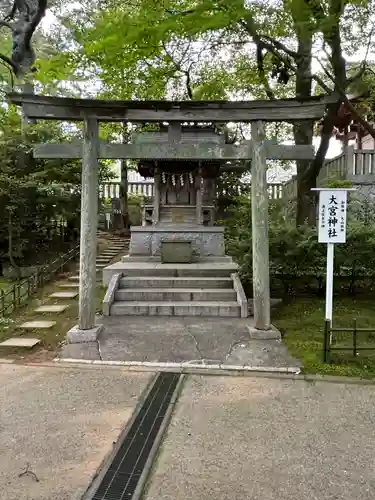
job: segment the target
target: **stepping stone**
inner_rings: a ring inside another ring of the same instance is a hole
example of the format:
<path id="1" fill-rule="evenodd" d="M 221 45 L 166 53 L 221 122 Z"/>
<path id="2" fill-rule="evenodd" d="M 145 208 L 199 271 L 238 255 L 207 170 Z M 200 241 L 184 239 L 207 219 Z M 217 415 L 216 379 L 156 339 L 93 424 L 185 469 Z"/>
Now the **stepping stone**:
<path id="1" fill-rule="evenodd" d="M 37 321 L 32 321 L 26 322 L 19 326 L 19 328 L 28 329 L 47 329 L 51 328 L 56 325 L 56 321 L 51 321 L 35 320 Z"/>
<path id="2" fill-rule="evenodd" d="M 96 266 L 97 269 L 102 269 L 106 267 L 107 267 L 107 263 L 97 263 Z"/>
<path id="3" fill-rule="evenodd" d="M 69 305 L 44 305 L 46 306 L 42 306 L 34 310 L 35 312 L 44 313 L 58 313 L 62 312 L 68 308 L 69 308 Z"/>
<path id="4" fill-rule="evenodd" d="M 103 258 L 97 258 L 96 261 L 98 263 L 104 263 L 109 262 L 110 259 L 105 257 L 101 257 Z"/>
<path id="5" fill-rule="evenodd" d="M 1 343 L 0 342 L 0 347 L 20 347 L 31 348 L 40 343 L 40 339 L 31 338 L 19 337 L 13 337 Z"/>
<path id="6" fill-rule="evenodd" d="M 67 279 L 70 281 L 79 281 L 79 277 L 80 279 L 79 275 L 75 275 L 77 276 L 72 276 Z"/>
<path id="7" fill-rule="evenodd" d="M 79 283 L 64 283 L 62 284 L 57 285 L 61 288 L 79 288 Z"/>
<path id="8" fill-rule="evenodd" d="M 49 297 L 52 298 L 72 298 L 72 299 L 78 296 L 78 291 L 67 291 L 65 292 L 56 292 L 50 295 Z"/>

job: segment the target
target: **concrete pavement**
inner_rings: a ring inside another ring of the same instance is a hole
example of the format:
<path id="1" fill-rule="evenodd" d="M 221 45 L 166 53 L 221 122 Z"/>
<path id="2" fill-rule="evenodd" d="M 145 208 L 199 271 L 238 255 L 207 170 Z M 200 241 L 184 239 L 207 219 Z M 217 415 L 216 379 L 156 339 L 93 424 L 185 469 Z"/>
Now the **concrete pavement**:
<path id="1" fill-rule="evenodd" d="M 374 435 L 375 415 L 375 386 L 269 378 L 242 378 L 189 376 L 186 380 L 148 485 L 145 500 L 334 500 L 369 500 L 375 498 L 375 439 Z"/>
<path id="2" fill-rule="evenodd" d="M 284 368 L 291 367 L 300 367 L 300 363 L 289 354 L 286 346 L 281 340 L 280 334 L 276 329 L 265 332 L 253 331 L 254 318 L 160 317 L 128 317 L 111 316 L 98 318 L 98 324 L 104 324 L 104 331 L 100 334 L 97 342 L 65 345 L 60 354 L 60 358 L 71 359 L 114 361 L 177 363 L 188 362 L 192 363 L 223 364 L 236 366 Z"/>
<path id="3" fill-rule="evenodd" d="M 0 364 L 0 499 L 5 500 L 77 500 L 81 498 L 105 456 L 110 452 L 115 441 L 131 416 L 141 394 L 150 381 L 152 374 L 128 372 L 122 369 L 84 366 L 24 366 L 12 364 Z M 20 476 L 26 469 L 32 472 Z"/>

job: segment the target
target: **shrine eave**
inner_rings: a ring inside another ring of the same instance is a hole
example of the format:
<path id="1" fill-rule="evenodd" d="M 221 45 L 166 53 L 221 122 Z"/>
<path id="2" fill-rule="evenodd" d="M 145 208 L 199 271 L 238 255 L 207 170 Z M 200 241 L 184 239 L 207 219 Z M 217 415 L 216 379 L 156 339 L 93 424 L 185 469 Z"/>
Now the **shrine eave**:
<path id="1" fill-rule="evenodd" d="M 22 106 L 25 115 L 30 119 L 81 121 L 90 118 L 110 122 L 140 122 L 145 123 L 154 122 L 250 122 L 259 120 L 276 122 L 283 121 L 318 120 L 323 116 L 328 104 L 337 101 L 337 96 L 319 96 L 306 99 L 291 99 L 247 101 L 143 101 L 139 100 L 125 101 L 90 99 L 82 99 L 15 93 L 9 93 L 8 98 L 10 103 Z"/>

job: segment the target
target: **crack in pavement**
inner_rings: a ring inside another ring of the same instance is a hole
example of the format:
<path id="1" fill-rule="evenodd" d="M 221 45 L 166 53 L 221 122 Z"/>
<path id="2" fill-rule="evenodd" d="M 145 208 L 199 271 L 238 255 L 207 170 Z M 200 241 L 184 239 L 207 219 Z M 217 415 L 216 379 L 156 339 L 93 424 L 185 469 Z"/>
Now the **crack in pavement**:
<path id="1" fill-rule="evenodd" d="M 204 359 L 204 356 L 199 346 L 199 342 L 193 333 L 190 331 L 189 326 L 185 320 L 184 321 L 185 330 L 190 337 L 191 337 L 195 344 L 196 351 L 197 351 L 200 357 L 200 361 Z"/>
<path id="2" fill-rule="evenodd" d="M 98 340 L 95 342 L 97 343 L 97 347 L 100 360 L 101 361 L 103 361 L 102 353 L 101 352 L 100 341 Z"/>
<path id="3" fill-rule="evenodd" d="M 236 347 L 243 343 L 246 343 L 249 339 L 242 337 L 242 338 L 231 343 L 228 352 L 225 357 L 225 360 L 226 362 L 231 355 Z"/>

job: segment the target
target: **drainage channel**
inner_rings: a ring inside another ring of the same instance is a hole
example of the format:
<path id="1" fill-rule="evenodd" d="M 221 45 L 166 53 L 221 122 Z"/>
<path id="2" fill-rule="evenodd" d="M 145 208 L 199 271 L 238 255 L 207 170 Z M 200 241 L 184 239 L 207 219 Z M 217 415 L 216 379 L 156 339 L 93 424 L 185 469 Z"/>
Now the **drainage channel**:
<path id="1" fill-rule="evenodd" d="M 95 500 L 132 500 L 135 492 L 139 492 L 138 484 L 147 462 L 170 404 L 180 378 L 180 374 L 162 372 L 158 376 L 150 391 L 106 472 L 100 484 L 91 498 Z"/>

